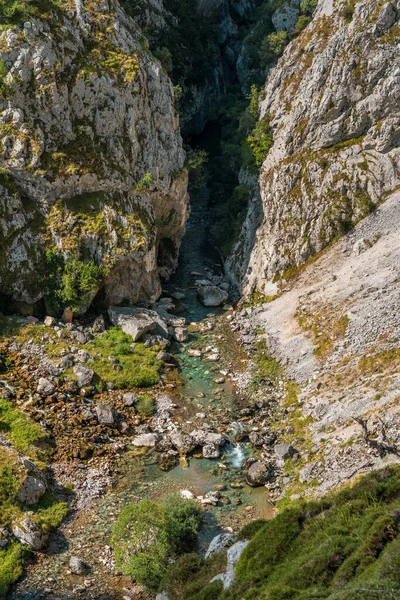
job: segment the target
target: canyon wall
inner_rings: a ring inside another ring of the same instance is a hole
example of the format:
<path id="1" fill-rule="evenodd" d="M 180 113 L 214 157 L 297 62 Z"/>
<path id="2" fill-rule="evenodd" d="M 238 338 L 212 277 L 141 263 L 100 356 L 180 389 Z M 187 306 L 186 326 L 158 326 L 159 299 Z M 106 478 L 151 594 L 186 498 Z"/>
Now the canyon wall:
<path id="1" fill-rule="evenodd" d="M 0 35 L 0 126 L 1 130 L 0 177 L 0 291 L 8 308 L 30 312 L 33 306 L 56 303 L 61 293 L 64 303 L 68 300 L 68 285 L 72 286 L 77 312 L 84 312 L 99 292 L 105 303 L 154 301 L 161 292 L 159 276 L 168 277 L 175 267 L 188 213 L 187 176 L 184 166 L 185 158 L 174 101 L 172 84 L 159 62 L 152 57 L 142 32 L 115 0 L 90 2 L 75 0 L 58 7 L 12 19 Z"/>
<path id="2" fill-rule="evenodd" d="M 312 22 L 287 47 L 282 57 L 267 79 L 260 107 L 260 118 L 269 120 L 274 143 L 262 166 L 259 178 L 259 190 L 250 206 L 241 236 L 228 262 L 228 270 L 243 292 L 248 293 L 255 289 L 267 295 L 274 295 L 299 267 L 373 210 L 392 191 L 399 185 L 399 139 L 400 125 L 399 102 L 400 50 L 397 43 L 399 30 L 400 2 L 368 0 L 353 2 L 341 0 L 320 0 Z"/>

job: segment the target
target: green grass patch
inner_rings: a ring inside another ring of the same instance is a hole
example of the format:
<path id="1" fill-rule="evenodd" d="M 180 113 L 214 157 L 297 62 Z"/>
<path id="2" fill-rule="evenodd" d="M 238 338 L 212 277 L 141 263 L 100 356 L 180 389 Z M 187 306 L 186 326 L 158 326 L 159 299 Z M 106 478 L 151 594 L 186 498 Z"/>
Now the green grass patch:
<path id="1" fill-rule="evenodd" d="M 281 364 L 270 355 L 265 340 L 261 340 L 256 345 L 257 350 L 253 358 L 254 365 L 252 373 L 252 377 L 250 387 L 252 391 L 256 391 L 262 387 L 266 382 L 276 382 L 277 379 L 284 376 L 284 369 Z"/>
<path id="2" fill-rule="evenodd" d="M 46 436 L 40 426 L 35 423 L 26 415 L 14 407 L 6 400 L 0 397 L 0 432 L 5 433 L 6 436 L 17 450 L 24 452 L 33 444 Z"/>
<path id="3" fill-rule="evenodd" d="M 132 338 L 117 327 L 110 329 L 104 334 L 95 338 L 93 342 L 94 360 L 88 364 L 100 378 L 104 382 L 111 382 L 116 389 L 125 389 L 133 387 L 150 387 L 158 383 L 162 364 L 156 357 L 157 351 L 147 348 L 141 343 L 132 344 Z M 116 365 L 109 360 L 109 356 L 115 357 L 122 370 L 116 370 Z"/>
<path id="4" fill-rule="evenodd" d="M 371 474 L 361 479 L 354 485 L 318 501 L 294 503 L 282 511 L 277 517 L 263 525 L 254 535 L 237 565 L 235 582 L 230 589 L 214 597 L 220 600 L 308 600 L 315 599 L 344 600 L 382 600 L 400 597 L 400 512 L 400 467 L 392 467 Z"/>
<path id="5" fill-rule="evenodd" d="M 11 585 L 17 581 L 22 574 L 25 559 L 29 551 L 21 546 L 19 543 L 15 542 L 7 548 L 0 551 L 0 598 L 1 600 L 5 599 L 7 591 Z"/>

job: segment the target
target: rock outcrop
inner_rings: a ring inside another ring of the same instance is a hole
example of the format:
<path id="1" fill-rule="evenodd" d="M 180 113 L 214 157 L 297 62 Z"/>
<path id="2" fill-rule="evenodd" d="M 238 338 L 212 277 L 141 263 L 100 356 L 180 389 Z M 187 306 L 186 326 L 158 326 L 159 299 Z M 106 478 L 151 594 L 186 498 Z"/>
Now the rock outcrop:
<path id="1" fill-rule="evenodd" d="M 143 35 L 132 19 L 128 18 L 116 0 L 92 3 L 77 0 L 24 20 L 19 24 L 3 28 L 0 37 L 0 62 L 3 66 L 0 99 L 1 156 L 0 161 L 0 229 L 1 233 L 0 292 L 8 298 L 8 304 L 29 312 L 29 307 L 45 300 L 51 310 L 56 298 L 71 304 L 77 313 L 84 313 L 98 293 L 104 304 L 118 303 L 125 299 L 134 302 L 154 302 L 161 290 L 159 275 L 168 278 L 175 266 L 188 212 L 186 171 L 172 84 L 161 66 L 149 53 Z"/>
<path id="2" fill-rule="evenodd" d="M 245 293 L 255 289 L 267 295 L 276 294 L 280 283 L 292 275 L 294 270 L 369 213 L 399 184 L 399 82 L 400 50 L 396 41 L 399 24 L 400 6 L 398 1 L 359 0 L 355 3 L 320 0 L 314 19 L 306 29 L 288 45 L 276 68 L 270 72 L 259 117 L 269 121 L 274 143 L 262 167 L 259 182 L 261 197 L 262 221 L 253 239 L 249 239 L 257 228 L 260 200 L 254 199 L 240 239 L 228 264 L 229 271 Z"/>

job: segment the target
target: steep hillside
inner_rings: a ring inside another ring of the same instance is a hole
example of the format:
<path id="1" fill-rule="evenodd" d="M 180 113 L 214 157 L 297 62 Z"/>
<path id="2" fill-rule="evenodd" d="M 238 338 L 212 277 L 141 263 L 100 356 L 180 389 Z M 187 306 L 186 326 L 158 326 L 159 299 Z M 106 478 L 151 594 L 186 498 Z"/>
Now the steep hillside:
<path id="1" fill-rule="evenodd" d="M 227 267 L 245 294 L 255 288 L 266 295 L 275 294 L 281 281 L 287 280 L 295 268 L 347 231 L 399 185 L 399 150 L 398 77 L 400 56 L 398 43 L 399 7 L 397 2 L 366 0 L 357 2 L 345 0 L 320 0 L 312 23 L 287 46 L 283 56 L 268 78 L 261 103 L 260 119 L 273 139 L 273 144 L 262 166 L 259 182 L 261 202 L 257 194 L 251 206 L 241 237 L 232 254 Z"/>
<path id="2" fill-rule="evenodd" d="M 0 267 L 1 292 L 6 308 L 30 311 L 45 304 L 47 312 L 57 311 L 57 304 L 70 304 L 78 313 L 86 310 L 100 290 L 104 303 L 155 301 L 161 290 L 159 275 L 168 276 L 176 265 L 187 214 L 187 179 L 172 86 L 160 64 L 151 57 L 142 33 L 114 0 L 100 3 L 80 2 L 18 4 L 6 14 L 0 38 L 1 94 L 1 174 L 0 221 L 2 233 Z"/>

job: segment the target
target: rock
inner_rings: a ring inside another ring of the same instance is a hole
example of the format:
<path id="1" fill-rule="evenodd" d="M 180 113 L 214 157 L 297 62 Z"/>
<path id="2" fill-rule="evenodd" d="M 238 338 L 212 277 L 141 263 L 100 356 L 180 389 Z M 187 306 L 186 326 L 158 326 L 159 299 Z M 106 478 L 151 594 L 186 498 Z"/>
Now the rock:
<path id="1" fill-rule="evenodd" d="M 76 354 L 76 360 L 83 363 L 88 362 L 92 358 L 89 353 L 84 350 L 80 349 Z"/>
<path id="2" fill-rule="evenodd" d="M 37 388 L 37 392 L 43 396 L 48 396 L 52 395 L 55 391 L 56 388 L 52 382 L 45 378 L 40 378 L 38 384 Z"/>
<path id="3" fill-rule="evenodd" d="M 37 503 L 46 491 L 46 483 L 44 477 L 38 477 L 31 474 L 27 474 L 21 483 L 18 490 L 17 495 L 17 500 L 23 504 L 32 505 L 37 504 Z"/>
<path id="4" fill-rule="evenodd" d="M 72 310 L 68 307 L 64 309 L 62 317 L 62 321 L 65 323 L 67 323 L 71 324 L 73 320 L 73 314 Z"/>
<path id="5" fill-rule="evenodd" d="M 93 333 L 103 333 L 105 330 L 105 323 L 103 315 L 98 315 L 100 316 L 97 316 L 92 325 L 91 329 Z"/>
<path id="6" fill-rule="evenodd" d="M 161 593 L 156 596 L 156 600 L 169 600 L 169 598 L 166 592 L 163 592 Z"/>
<path id="7" fill-rule="evenodd" d="M 83 575 L 87 573 L 89 569 L 88 565 L 83 561 L 79 558 L 73 555 L 70 559 L 69 563 L 69 567 L 72 573 L 76 575 Z"/>
<path id="8" fill-rule="evenodd" d="M 234 544 L 228 549 L 227 554 L 227 567 L 226 572 L 218 575 L 213 578 L 211 582 L 219 580 L 223 581 L 224 590 L 228 589 L 232 584 L 234 580 L 235 574 L 235 567 L 241 556 L 243 552 L 249 543 L 249 541 L 239 541 Z"/>
<path id="9" fill-rule="evenodd" d="M 39 319 L 33 316 L 27 316 L 26 319 L 26 323 L 33 325 L 34 325 L 38 324 L 39 320 Z"/>
<path id="10" fill-rule="evenodd" d="M 212 459 L 219 458 L 221 453 L 220 452 L 220 447 L 216 444 L 211 443 L 207 443 L 203 446 L 202 451 L 202 453 L 204 458 Z"/>
<path id="11" fill-rule="evenodd" d="M 182 454 L 189 454 L 197 446 L 196 442 L 192 436 L 178 431 L 177 431 L 170 434 L 170 439 L 173 446 Z"/>
<path id="12" fill-rule="evenodd" d="M 132 445 L 139 447 L 155 447 L 157 443 L 161 440 L 161 436 L 157 433 L 145 433 L 147 434 L 136 435 L 132 440 Z"/>
<path id="13" fill-rule="evenodd" d="M 209 491 L 203 496 L 198 496 L 197 501 L 201 503 L 199 504 L 206 505 L 217 506 L 219 501 L 220 495 L 221 494 L 217 491 Z"/>
<path id="14" fill-rule="evenodd" d="M 299 475 L 299 481 L 302 483 L 310 483 L 314 478 L 316 473 L 315 473 L 317 465 L 317 463 L 311 463 L 306 465 L 300 470 Z"/>
<path id="15" fill-rule="evenodd" d="M 56 322 L 55 318 L 50 316 L 46 316 L 44 320 L 44 325 L 48 327 L 55 327 L 53 326 L 57 323 Z"/>
<path id="16" fill-rule="evenodd" d="M 180 496 L 185 499 L 191 500 L 195 500 L 196 497 L 195 496 L 190 490 L 180 490 L 179 493 Z"/>
<path id="17" fill-rule="evenodd" d="M 36 551 L 43 549 L 47 542 L 48 536 L 30 517 L 25 517 L 20 521 L 13 524 L 12 530 L 13 534 L 21 543 L 30 547 Z"/>
<path id="18" fill-rule="evenodd" d="M 113 325 L 121 327 L 123 331 L 132 337 L 133 341 L 139 341 L 146 333 L 151 332 L 157 333 L 168 339 L 168 327 L 166 321 L 160 317 L 159 313 L 155 311 L 143 308 L 133 307 L 109 307 L 108 314 Z"/>
<path id="19" fill-rule="evenodd" d="M 233 544 L 235 537 L 233 534 L 227 533 L 222 533 L 213 538 L 209 545 L 205 555 L 206 559 L 212 556 L 221 552 Z"/>
<path id="20" fill-rule="evenodd" d="M 174 292 L 171 294 L 172 298 L 173 298 L 177 300 L 181 300 L 185 298 L 187 298 L 186 297 L 185 293 L 181 292 Z"/>
<path id="21" fill-rule="evenodd" d="M 286 460 L 293 457 L 296 454 L 298 454 L 298 451 L 291 445 L 287 443 L 283 443 L 279 444 L 275 444 L 274 449 L 275 454 L 282 460 Z"/>
<path id="22" fill-rule="evenodd" d="M 204 305 L 208 307 L 219 306 L 225 303 L 228 298 L 228 293 L 218 287 L 210 285 L 206 285 L 199 288 L 197 293 L 200 300 Z"/>
<path id="23" fill-rule="evenodd" d="M 218 362 L 220 359 L 220 355 L 218 353 L 214 353 L 206 356 L 206 360 L 212 362 Z"/>
<path id="24" fill-rule="evenodd" d="M 138 398 L 136 394 L 128 392 L 129 393 L 124 393 L 122 398 L 125 406 L 130 407 L 137 403 L 138 402 Z"/>
<path id="25" fill-rule="evenodd" d="M 157 455 L 157 462 L 160 469 L 164 471 L 167 471 L 175 467 L 177 463 L 177 459 L 176 452 L 170 451 L 166 452 L 164 452 Z"/>
<path id="26" fill-rule="evenodd" d="M 144 343 L 145 347 L 152 348 L 155 346 L 159 346 L 163 348 L 165 348 L 169 346 L 170 345 L 170 341 L 164 337 L 160 335 L 150 334 L 152 333 L 147 333 L 143 336 L 142 340 Z"/>
<path id="27" fill-rule="evenodd" d="M 0 549 L 1 549 L 5 548 L 8 544 L 9 543 L 11 534 L 8 529 L 4 527 L 0 527 Z"/>
<path id="28" fill-rule="evenodd" d="M 269 467 L 264 463 L 260 461 L 256 461 L 250 465 L 247 471 L 246 476 L 246 480 L 249 485 L 253 487 L 264 485 L 270 479 L 271 475 L 271 471 Z"/>
<path id="29" fill-rule="evenodd" d="M 186 342 L 189 338 L 189 336 L 188 331 L 186 327 L 174 327 L 173 330 L 172 337 L 177 341 L 181 343 Z"/>
<path id="30" fill-rule="evenodd" d="M 372 245 L 370 241 L 364 238 L 362 238 L 357 241 L 353 246 L 353 253 L 358 256 L 370 248 Z"/>
<path id="31" fill-rule="evenodd" d="M 202 352 L 201 351 L 197 349 L 192 349 L 190 348 L 186 350 L 188 356 L 194 357 L 201 358 L 202 354 Z"/>
<path id="32" fill-rule="evenodd" d="M 110 403 L 101 403 L 97 404 L 95 409 L 99 423 L 110 426 L 114 425 L 116 421 L 116 412 L 114 408 Z"/>
<path id="33" fill-rule="evenodd" d="M 68 369 L 72 367 L 74 363 L 72 357 L 69 355 L 65 355 L 67 356 L 63 356 L 60 361 L 60 364 L 63 369 Z"/>
<path id="34" fill-rule="evenodd" d="M 161 361 L 167 364 L 173 364 L 175 363 L 175 359 L 173 358 L 171 354 L 170 354 L 164 350 L 160 350 L 156 356 L 156 359 Z"/>
<path id="35" fill-rule="evenodd" d="M 74 366 L 73 371 L 77 378 L 77 384 L 79 388 L 90 386 L 94 375 L 94 371 L 88 367 L 83 365 L 79 364 Z"/>

